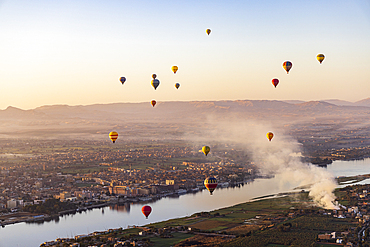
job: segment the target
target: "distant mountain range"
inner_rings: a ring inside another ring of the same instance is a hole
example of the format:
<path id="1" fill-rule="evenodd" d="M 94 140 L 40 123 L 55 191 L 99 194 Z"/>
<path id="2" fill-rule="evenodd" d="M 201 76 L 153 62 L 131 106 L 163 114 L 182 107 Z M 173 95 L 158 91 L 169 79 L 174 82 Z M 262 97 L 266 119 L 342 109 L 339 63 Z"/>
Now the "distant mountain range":
<path id="1" fill-rule="evenodd" d="M 353 103 L 339 100 L 310 101 L 306 102 L 302 101 L 252 100 L 218 101 L 161 102 L 157 100 L 157 105 L 153 108 L 149 102 L 141 103 L 126 103 L 98 104 L 82 106 L 54 105 L 43 106 L 29 110 L 24 110 L 9 106 L 6 110 L 0 110 L 0 137 L 10 138 L 20 135 L 26 135 L 32 137 L 61 135 L 68 137 L 75 135 L 98 135 L 104 133 L 104 139 L 106 133 L 112 130 L 123 131 L 127 136 L 138 135 L 144 135 L 150 130 L 150 136 L 157 135 L 164 131 L 176 134 L 178 129 L 187 132 L 195 131 L 209 122 L 221 121 L 226 122 L 235 120 L 272 122 L 276 124 L 289 125 L 295 122 L 318 122 L 330 119 L 334 119 L 342 124 L 349 123 L 358 125 L 370 122 L 370 98 Z"/>
<path id="2" fill-rule="evenodd" d="M 366 98 L 368 99 L 359 100 L 361 101 L 351 102 L 342 100 L 334 99 L 324 100 L 320 100 L 323 102 L 325 102 L 339 106 L 365 106 L 370 107 L 370 98 Z M 284 102 L 290 103 L 292 104 L 296 104 L 303 103 L 306 101 L 294 100 L 286 100 Z"/>

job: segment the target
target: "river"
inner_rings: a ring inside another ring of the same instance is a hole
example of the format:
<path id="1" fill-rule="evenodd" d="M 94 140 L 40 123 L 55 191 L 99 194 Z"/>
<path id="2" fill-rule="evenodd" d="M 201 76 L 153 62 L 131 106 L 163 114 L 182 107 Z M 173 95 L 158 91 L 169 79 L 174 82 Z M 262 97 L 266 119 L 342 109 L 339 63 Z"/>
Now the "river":
<path id="1" fill-rule="evenodd" d="M 206 190 L 193 194 L 186 194 L 179 197 L 167 197 L 150 204 L 153 210 L 148 220 L 141 213 L 142 204 L 128 204 L 120 206 L 106 207 L 103 209 L 94 209 L 71 215 L 62 216 L 58 221 L 52 221 L 40 223 L 20 223 L 12 225 L 8 225 L 4 228 L 0 228 L 0 247 L 19 246 L 38 246 L 43 242 L 65 237 L 72 237 L 76 235 L 122 227 L 125 228 L 130 225 L 143 225 L 151 223 L 179 217 L 189 216 L 197 212 L 213 210 L 234 205 L 240 203 L 246 202 L 253 198 L 266 195 L 282 192 L 290 191 L 297 185 L 284 183 L 279 183 L 280 179 L 278 175 L 270 179 L 257 179 L 241 187 L 217 189 L 211 197 Z M 370 159 L 353 161 L 335 161 L 325 169 L 331 172 L 335 177 L 340 176 L 350 176 L 370 173 Z M 365 180 L 359 183 L 361 183 L 370 182 Z"/>

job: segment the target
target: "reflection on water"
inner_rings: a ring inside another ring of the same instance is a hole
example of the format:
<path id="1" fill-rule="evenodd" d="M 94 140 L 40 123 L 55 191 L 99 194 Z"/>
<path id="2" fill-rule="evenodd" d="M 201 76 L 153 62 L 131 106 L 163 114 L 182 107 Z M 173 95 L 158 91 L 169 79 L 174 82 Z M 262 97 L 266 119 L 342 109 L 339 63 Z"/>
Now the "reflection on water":
<path id="1" fill-rule="evenodd" d="M 122 204 L 110 205 L 109 208 L 110 210 L 114 210 L 124 212 L 128 212 L 129 214 L 130 210 L 130 204 L 128 203 L 124 203 L 126 204 Z M 104 212 L 103 210 L 102 212 Z"/>
<path id="2" fill-rule="evenodd" d="M 100 209 L 96 209 L 85 211 L 81 214 L 65 215 L 56 220 L 42 223 L 32 224 L 20 223 L 13 225 L 8 225 L 4 228 L 0 228 L 0 247 L 11 246 L 37 246 L 46 241 L 50 241 L 62 237 L 72 237 L 76 235 L 122 227 L 125 228 L 129 225 L 143 225 L 178 217 L 189 216 L 197 212 L 205 211 L 209 211 L 249 201 L 253 198 L 277 193 L 290 191 L 298 185 L 285 180 L 278 175 L 270 179 L 257 179 L 253 181 L 249 181 L 242 186 L 233 188 L 219 188 L 214 191 L 214 195 L 210 196 L 208 191 L 204 190 L 197 193 L 191 193 L 183 195 L 179 197 L 167 197 L 157 201 L 149 203 L 153 211 L 147 220 L 141 213 L 142 204 L 130 204 L 114 205 Z M 350 176 L 370 173 L 370 159 L 358 161 L 336 161 L 324 168 L 331 172 L 335 176 Z M 357 183 L 362 184 L 370 182 L 368 179 Z M 27 239 L 23 236 L 27 232 Z"/>

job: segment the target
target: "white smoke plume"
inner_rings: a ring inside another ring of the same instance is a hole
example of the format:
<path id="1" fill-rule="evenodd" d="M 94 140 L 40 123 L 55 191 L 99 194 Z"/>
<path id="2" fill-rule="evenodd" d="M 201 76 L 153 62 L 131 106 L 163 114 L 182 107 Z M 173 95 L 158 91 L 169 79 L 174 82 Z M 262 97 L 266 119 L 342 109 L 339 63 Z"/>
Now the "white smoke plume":
<path id="1" fill-rule="evenodd" d="M 242 149 L 251 155 L 254 162 L 260 169 L 263 174 L 270 174 L 279 176 L 281 183 L 288 183 L 292 185 L 292 189 L 297 186 L 309 186 L 309 195 L 317 205 L 327 209 L 334 209 L 338 207 L 334 204 L 335 196 L 333 192 L 337 185 L 332 174 L 322 168 L 307 164 L 301 162 L 299 157 L 301 146 L 298 142 L 288 135 L 284 134 L 283 128 L 278 128 L 269 124 L 243 121 L 234 121 L 221 122 L 218 120 L 210 119 L 207 130 L 203 133 L 201 140 L 204 144 L 205 140 L 218 142 L 235 143 Z M 265 134 L 270 131 L 274 133 L 274 137 L 270 143 Z M 195 136 L 190 137 L 193 141 L 197 139 Z"/>

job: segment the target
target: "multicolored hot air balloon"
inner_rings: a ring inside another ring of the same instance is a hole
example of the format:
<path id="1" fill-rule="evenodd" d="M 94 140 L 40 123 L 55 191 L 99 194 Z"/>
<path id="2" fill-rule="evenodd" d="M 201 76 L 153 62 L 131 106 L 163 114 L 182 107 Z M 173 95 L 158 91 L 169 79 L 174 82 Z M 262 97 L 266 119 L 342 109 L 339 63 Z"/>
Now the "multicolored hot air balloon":
<path id="1" fill-rule="evenodd" d="M 174 73 L 175 75 L 178 69 L 178 66 L 174 65 L 173 67 L 172 65 L 172 70 Z"/>
<path id="2" fill-rule="evenodd" d="M 317 57 L 317 59 L 320 63 L 320 65 L 325 58 L 324 54 L 318 54 Z"/>
<path id="3" fill-rule="evenodd" d="M 207 156 L 210 151 L 210 147 L 208 146 L 203 146 L 202 148 L 202 152 Z"/>
<path id="4" fill-rule="evenodd" d="M 211 29 L 206 29 L 206 33 L 209 35 L 211 33 Z"/>
<path id="5" fill-rule="evenodd" d="M 155 79 L 156 79 L 157 75 L 156 74 L 152 74 L 152 78 Z"/>
<path id="6" fill-rule="evenodd" d="M 175 83 L 176 90 L 177 89 L 181 86 L 180 85 L 179 83 Z"/>
<path id="7" fill-rule="evenodd" d="M 114 144 L 115 142 L 116 141 L 118 137 L 118 133 L 114 131 L 113 131 L 109 133 L 109 137 L 112 141 Z"/>
<path id="8" fill-rule="evenodd" d="M 287 71 L 287 75 L 288 74 L 292 66 L 292 63 L 290 61 L 285 61 L 283 64 L 283 68 Z"/>
<path id="9" fill-rule="evenodd" d="M 209 177 L 205 179 L 204 183 L 205 187 L 209 190 L 211 196 L 213 193 L 213 192 L 216 188 L 218 183 L 217 182 L 216 178 L 212 177 Z"/>
<path id="10" fill-rule="evenodd" d="M 151 82 L 151 83 L 155 90 L 157 90 L 155 89 L 159 86 L 160 82 L 158 79 L 153 79 Z"/>
<path id="11" fill-rule="evenodd" d="M 120 77 L 120 81 L 122 84 L 123 85 L 126 80 L 126 78 L 124 77 Z"/>
<path id="12" fill-rule="evenodd" d="M 272 83 L 275 87 L 276 89 L 276 87 L 279 83 L 279 80 L 277 78 L 273 78 L 275 79 L 272 79 Z"/>
<path id="13" fill-rule="evenodd" d="M 266 135 L 269 141 L 271 141 L 274 136 L 275 135 L 271 132 L 268 132 Z"/>
<path id="14" fill-rule="evenodd" d="M 152 208 L 150 206 L 146 205 L 142 207 L 142 212 L 145 216 L 147 220 L 148 218 L 148 217 L 150 214 L 152 210 Z"/>
<path id="15" fill-rule="evenodd" d="M 151 104 L 153 107 L 156 105 L 156 101 L 154 100 L 153 101 L 152 99 Z"/>

